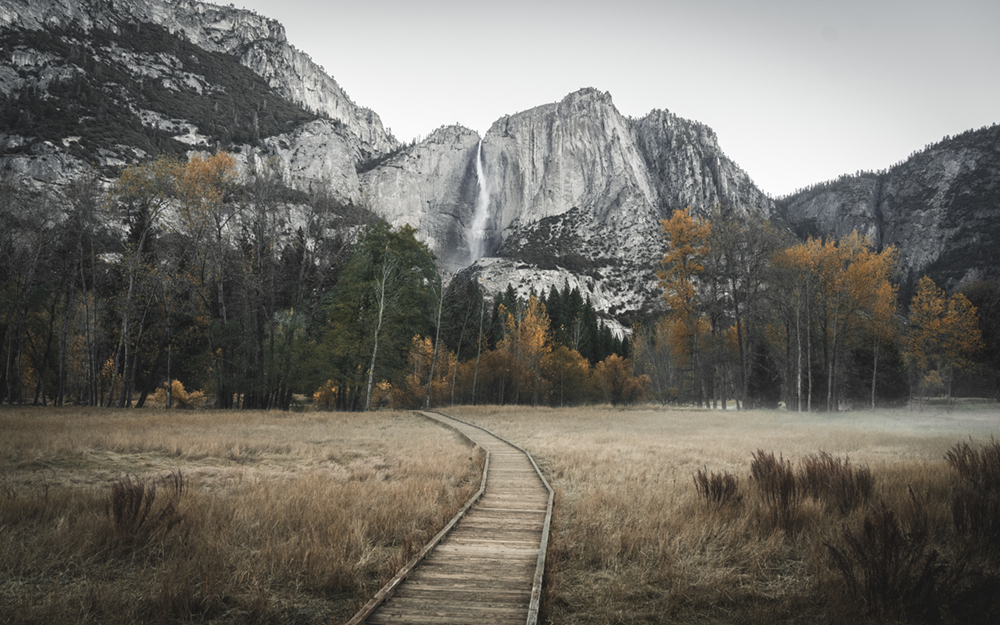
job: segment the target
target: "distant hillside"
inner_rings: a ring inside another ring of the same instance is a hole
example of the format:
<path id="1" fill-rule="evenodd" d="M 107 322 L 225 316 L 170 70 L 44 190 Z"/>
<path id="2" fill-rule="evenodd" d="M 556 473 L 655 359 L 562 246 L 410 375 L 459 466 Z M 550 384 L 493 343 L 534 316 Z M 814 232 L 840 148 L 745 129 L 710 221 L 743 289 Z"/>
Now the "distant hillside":
<path id="1" fill-rule="evenodd" d="M 107 164 L 165 153 L 183 154 L 192 147 L 211 148 L 260 143 L 261 139 L 283 133 L 320 117 L 276 94 L 264 79 L 242 65 L 232 55 L 205 50 L 155 24 L 137 23 L 123 25 L 116 33 L 95 28 L 86 33 L 75 27 L 40 30 L 0 30 L 0 44 L 10 59 L 0 79 L 0 131 L 8 136 L 0 154 L 30 153 L 34 144 L 41 140 L 63 145 L 70 154 L 87 162 Z"/>
<path id="2" fill-rule="evenodd" d="M 124 165 L 165 153 L 223 149 L 233 152 L 240 166 L 276 161 L 283 184 L 300 192 L 321 191 L 341 205 L 367 209 L 395 226 L 412 225 L 448 274 L 462 273 L 497 296 L 510 283 L 520 295 L 570 285 L 590 297 L 599 313 L 626 326 L 662 308 L 662 293 L 655 276 L 664 247 L 659 221 L 685 206 L 702 216 L 721 205 L 736 219 L 751 215 L 780 220 L 800 235 L 839 236 L 856 229 L 880 246 L 898 245 L 903 290 L 926 272 L 946 287 L 1000 275 L 1000 129 L 992 127 L 946 139 L 885 172 L 842 177 L 773 202 L 724 151 L 712 128 L 659 109 L 637 119 L 621 115 L 608 93 L 587 87 L 554 102 L 500 117 L 484 136 L 459 126 L 438 128 L 417 145 L 402 145 L 385 130 L 377 113 L 353 103 L 332 77 L 289 42 L 280 23 L 250 11 L 189 0 L 0 0 L 0 171 L 15 179 L 57 192 L 93 166 L 107 178 Z"/>
<path id="3" fill-rule="evenodd" d="M 905 289 L 926 273 L 940 284 L 952 287 L 983 279 L 1000 278 L 1000 127 L 994 125 L 942 140 L 886 171 L 847 176 L 811 187 L 776 202 L 778 213 L 801 236 L 841 236 L 855 230 L 867 236 L 880 248 L 895 245 L 899 250 L 899 274 Z"/>

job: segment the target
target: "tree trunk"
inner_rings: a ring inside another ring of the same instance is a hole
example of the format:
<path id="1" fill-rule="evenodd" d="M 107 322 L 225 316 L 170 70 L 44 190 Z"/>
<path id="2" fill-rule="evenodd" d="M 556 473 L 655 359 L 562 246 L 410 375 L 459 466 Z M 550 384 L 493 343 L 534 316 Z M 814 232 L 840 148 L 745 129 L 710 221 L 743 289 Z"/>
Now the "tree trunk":
<path id="1" fill-rule="evenodd" d="M 388 261 L 383 262 L 381 279 L 376 283 L 376 296 L 378 304 L 378 311 L 372 354 L 368 374 L 366 395 L 364 408 L 366 412 L 371 409 L 371 400 L 379 340 L 383 325 L 386 306 L 386 293 L 389 276 L 391 270 L 388 266 Z"/>
<path id="2" fill-rule="evenodd" d="M 477 403 L 476 398 L 476 391 L 482 344 L 482 330 L 485 307 L 485 299 L 483 299 L 481 306 L 481 311 L 478 336 L 477 341 L 477 352 L 472 389 L 472 402 L 474 406 Z"/>
<path id="3" fill-rule="evenodd" d="M 442 285 L 439 285 L 439 307 L 438 307 L 435 337 L 431 365 L 425 400 L 425 410 L 430 410 L 430 403 L 433 379 L 438 351 L 439 347 L 441 319 L 444 295 Z"/>

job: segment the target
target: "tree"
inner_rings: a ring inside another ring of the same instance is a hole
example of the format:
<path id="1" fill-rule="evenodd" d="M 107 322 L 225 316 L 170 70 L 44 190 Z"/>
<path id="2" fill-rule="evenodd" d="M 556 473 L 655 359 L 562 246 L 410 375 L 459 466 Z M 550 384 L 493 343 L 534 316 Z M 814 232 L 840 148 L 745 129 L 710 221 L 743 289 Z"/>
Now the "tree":
<path id="1" fill-rule="evenodd" d="M 530 390 L 533 405 L 537 405 L 541 396 L 541 364 L 543 359 L 551 350 L 551 338 L 549 332 L 549 322 L 544 305 L 535 295 L 531 295 L 527 302 L 516 304 L 514 310 L 508 311 L 505 306 L 501 305 L 502 312 L 505 316 L 505 332 L 498 348 L 511 354 L 517 367 L 515 374 L 515 398 L 513 402 L 518 403 L 520 390 L 525 387 Z"/>
<path id="2" fill-rule="evenodd" d="M 441 324 L 443 328 L 443 339 L 447 347 L 455 353 L 455 364 L 451 371 L 451 402 L 454 406 L 458 374 L 458 366 L 465 346 L 473 343 L 477 344 L 477 356 L 481 348 L 482 319 L 485 313 L 485 301 L 477 281 L 452 280 L 445 292 L 445 300 L 447 304 Z"/>
<path id="3" fill-rule="evenodd" d="M 892 311 L 889 303 L 893 298 L 895 291 L 884 286 L 892 272 L 895 260 L 895 249 L 891 247 L 876 253 L 867 238 L 859 236 L 856 231 L 836 242 L 806 243 L 811 257 L 811 265 L 817 273 L 819 291 L 818 301 L 827 376 L 827 410 L 834 410 L 838 402 L 838 366 L 846 349 L 865 341 L 865 327 L 877 316 L 873 313 L 879 306 L 879 293 L 883 298 L 882 319 Z"/>
<path id="4" fill-rule="evenodd" d="M 567 404 L 574 404 L 581 403 L 588 395 L 587 383 L 590 376 L 590 366 L 588 361 L 578 352 L 560 344 L 544 355 L 541 364 L 542 376 L 548 381 L 552 388 L 552 404 L 561 407 Z"/>
<path id="5" fill-rule="evenodd" d="M 794 395 L 794 404 L 799 412 L 812 410 L 812 314 L 813 300 L 817 287 L 813 263 L 814 257 L 813 251 L 818 241 L 810 241 L 788 247 L 776 254 L 774 263 L 777 270 L 776 274 L 780 287 L 780 295 L 775 302 L 785 314 L 789 340 L 785 343 L 789 352 L 794 344 L 794 357 L 788 357 L 786 379 L 794 379 Z M 803 381 L 806 377 L 805 398 L 803 402 Z"/>
<path id="6" fill-rule="evenodd" d="M 52 350 L 59 299 L 67 272 L 61 270 L 58 263 L 58 210 L 49 196 L 31 193 L 5 176 L 0 181 L 0 273 L 3 277 L 0 283 L 0 332 L 5 354 L 3 375 L 4 396 L 11 402 L 25 403 L 30 388 L 34 387 L 34 404 L 45 403 L 49 377 L 49 368 L 54 356 Z"/>
<path id="7" fill-rule="evenodd" d="M 739 365 L 738 392 L 739 405 L 745 405 L 750 398 L 750 381 L 754 373 L 754 364 L 760 362 L 761 352 L 756 344 L 762 342 L 759 329 L 763 324 L 759 307 L 765 291 L 774 281 L 772 259 L 784 243 L 782 234 L 767 221 L 753 216 L 740 219 L 731 211 L 716 209 L 713 213 L 709 244 L 711 253 L 706 264 L 707 279 L 711 285 L 719 284 L 711 300 L 722 304 L 717 314 L 712 315 L 713 336 L 719 335 L 719 320 L 727 317 L 734 328 Z"/>
<path id="8" fill-rule="evenodd" d="M 688 209 L 674 211 L 669 220 L 662 220 L 661 224 L 668 248 L 661 262 L 662 269 L 658 274 L 659 283 L 663 290 L 671 318 L 684 326 L 688 357 L 691 363 L 690 378 L 692 389 L 698 402 L 704 396 L 702 385 L 698 383 L 698 347 L 700 332 L 698 297 L 697 289 L 699 276 L 704 270 L 704 261 L 711 249 L 710 241 L 711 227 L 709 223 L 691 216 Z M 673 336 L 681 336 L 676 331 Z"/>
<path id="9" fill-rule="evenodd" d="M 121 377 L 120 407 L 131 406 L 131 396 L 135 382 L 148 314 L 157 293 L 151 278 L 156 267 L 155 240 L 163 215 L 175 193 L 175 161 L 162 157 L 150 163 L 133 165 L 126 168 L 114 182 L 108 198 L 110 211 L 120 217 L 126 230 L 125 247 L 119 264 L 124 284 L 119 306 L 120 324 L 118 345 L 112 360 L 114 369 Z M 113 376 L 108 402 L 109 407 L 114 400 L 115 384 L 118 376 Z"/>
<path id="10" fill-rule="evenodd" d="M 870 308 L 869 314 L 866 318 L 865 327 L 872 346 L 873 360 L 871 386 L 871 408 L 876 409 L 876 389 L 880 354 L 884 351 L 886 347 L 895 343 L 898 335 L 897 308 L 897 301 L 898 286 L 890 282 L 887 275 L 878 278 Z M 875 271 L 886 271 L 890 269 L 888 261 Z"/>
<path id="11" fill-rule="evenodd" d="M 935 372 L 944 382 L 949 400 L 955 370 L 968 369 L 972 363 L 971 357 L 983 346 L 977 310 L 961 292 L 949 297 L 926 275 L 918 281 L 915 296 L 911 303 L 906 332 L 903 341 L 904 360 L 916 373 L 921 387 L 926 377 Z"/>
<path id="12" fill-rule="evenodd" d="M 199 281 L 201 296 L 206 307 L 211 309 L 214 323 L 208 337 L 215 378 L 216 406 L 220 408 L 233 408 L 234 384 L 233 337 L 230 336 L 230 313 L 226 285 L 227 278 L 233 277 L 229 262 L 232 251 L 232 223 L 240 209 L 234 197 L 237 180 L 235 162 L 231 155 L 222 152 L 205 158 L 197 155 L 175 169 L 179 217 L 183 229 L 190 238 L 192 247 L 197 253 L 202 277 Z"/>
<path id="13" fill-rule="evenodd" d="M 413 336 L 426 334 L 430 328 L 432 301 L 428 286 L 437 279 L 432 254 L 425 244 L 417 241 L 412 227 L 406 225 L 395 231 L 382 221 L 365 228 L 359 236 L 354 253 L 344 269 L 329 308 L 328 357 L 336 373 L 337 407 L 343 409 L 370 409 L 374 384 L 383 379 L 393 383 L 405 367 Z"/>
<path id="14" fill-rule="evenodd" d="M 993 280 L 987 281 L 977 281 L 962 288 L 962 292 L 977 310 L 979 318 L 983 347 L 977 359 L 984 373 L 984 378 L 980 384 L 984 385 L 989 393 L 995 397 L 1000 389 L 1000 282 Z"/>

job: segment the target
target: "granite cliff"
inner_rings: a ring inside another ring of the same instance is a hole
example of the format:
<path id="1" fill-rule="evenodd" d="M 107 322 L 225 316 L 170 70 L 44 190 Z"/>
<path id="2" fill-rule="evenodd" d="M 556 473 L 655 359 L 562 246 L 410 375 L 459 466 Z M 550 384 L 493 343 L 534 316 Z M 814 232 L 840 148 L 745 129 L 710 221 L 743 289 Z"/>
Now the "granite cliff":
<path id="1" fill-rule="evenodd" d="M 880 246 L 898 245 L 904 280 L 929 272 L 951 285 L 999 273 L 994 241 L 1000 240 L 1000 130 L 995 127 L 948 139 L 885 172 L 845 177 L 774 202 L 722 150 L 714 132 L 706 126 L 657 109 L 638 119 L 621 115 L 608 93 L 584 88 L 556 102 L 502 117 L 482 136 L 462 126 L 442 127 L 417 144 L 401 145 L 383 126 L 377 114 L 352 102 L 331 76 L 288 42 L 281 24 L 248 11 L 188 0 L 0 0 L 0 166 L 8 175 L 56 190 L 94 165 L 108 177 L 125 164 L 167 152 L 182 156 L 194 151 L 230 150 L 241 163 L 274 159 L 287 185 L 299 191 L 321 190 L 341 205 L 370 210 L 394 225 L 413 225 L 447 272 L 478 281 L 494 294 L 511 283 L 521 295 L 569 283 L 591 298 L 597 309 L 624 325 L 661 305 L 655 274 L 663 249 L 659 221 L 684 206 L 703 214 L 720 204 L 737 214 L 776 218 L 802 235 L 840 236 L 856 229 Z"/>
<path id="2" fill-rule="evenodd" d="M 886 171 L 845 176 L 792 195 L 777 202 L 779 214 L 799 235 L 840 237 L 855 230 L 866 236 L 878 247 L 896 246 L 899 254 L 899 276 L 905 285 L 910 285 L 926 273 L 940 284 L 952 288 L 978 280 L 1000 278 L 1000 251 L 996 248 L 1000 237 L 1000 127 L 994 126 L 943 139 Z"/>
<path id="3" fill-rule="evenodd" d="M 16 28 L 30 30 L 77 29 L 87 34 L 96 30 L 113 33 L 142 24 L 158 25 L 209 52 L 221 52 L 236 57 L 241 64 L 263 78 L 282 96 L 311 111 L 323 114 L 342 123 L 361 145 L 375 153 L 385 152 L 398 146 L 396 140 L 386 132 L 377 114 L 352 102 L 335 80 L 305 54 L 287 41 L 284 27 L 276 21 L 246 10 L 189 0 L 4 0 L 0 5 L 0 28 Z M 136 67 L 143 65 L 141 55 L 134 59 Z"/>

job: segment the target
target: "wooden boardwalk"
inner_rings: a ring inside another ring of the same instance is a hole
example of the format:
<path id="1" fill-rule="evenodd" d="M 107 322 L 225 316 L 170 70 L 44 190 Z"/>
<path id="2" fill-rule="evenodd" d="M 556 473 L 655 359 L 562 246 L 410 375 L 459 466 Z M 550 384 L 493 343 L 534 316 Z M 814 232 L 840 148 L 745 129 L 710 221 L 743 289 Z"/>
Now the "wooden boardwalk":
<path id="1" fill-rule="evenodd" d="M 532 459 L 526 453 L 484 430 L 438 414 L 422 413 L 426 416 L 456 429 L 488 452 L 484 486 L 478 499 L 457 521 L 449 532 L 447 527 L 441 540 L 422 557 L 414 558 L 412 571 L 406 568 L 364 609 L 355 618 L 351 623 L 388 624 L 404 623 L 519 624 L 532 625 L 536 622 L 552 503 L 551 490 L 538 471 Z"/>

